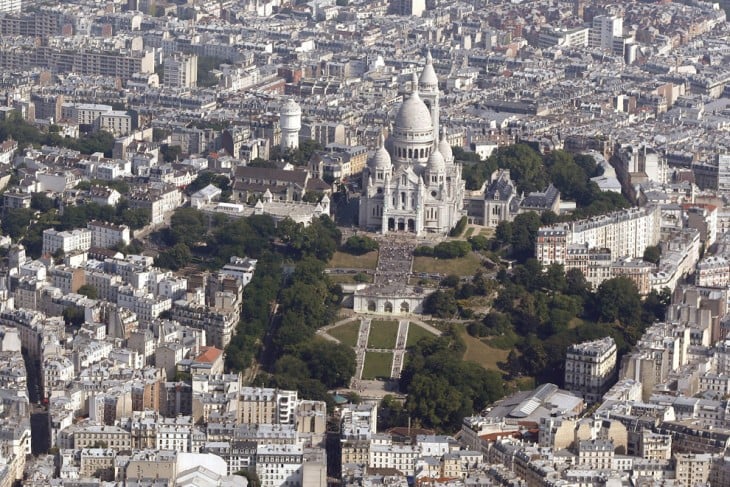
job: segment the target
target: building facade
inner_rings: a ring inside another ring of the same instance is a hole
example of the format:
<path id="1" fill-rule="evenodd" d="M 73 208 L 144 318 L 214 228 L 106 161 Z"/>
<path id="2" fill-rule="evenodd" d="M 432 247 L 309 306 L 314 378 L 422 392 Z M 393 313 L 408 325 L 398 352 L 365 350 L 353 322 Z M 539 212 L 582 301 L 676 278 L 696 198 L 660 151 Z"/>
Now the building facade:
<path id="1" fill-rule="evenodd" d="M 583 397 L 586 402 L 593 403 L 600 401 L 603 395 L 610 387 L 615 379 L 617 369 L 616 364 L 617 348 L 613 338 L 607 337 L 602 339 L 573 345 L 567 351 L 565 370 L 565 389 Z"/>

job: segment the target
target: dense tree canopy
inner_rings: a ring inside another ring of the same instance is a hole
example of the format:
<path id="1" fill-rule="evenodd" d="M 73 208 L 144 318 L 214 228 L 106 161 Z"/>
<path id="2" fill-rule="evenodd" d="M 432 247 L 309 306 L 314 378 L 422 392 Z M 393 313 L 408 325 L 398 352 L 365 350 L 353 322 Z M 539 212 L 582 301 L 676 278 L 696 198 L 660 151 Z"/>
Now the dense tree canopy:
<path id="1" fill-rule="evenodd" d="M 509 376 L 531 375 L 541 382 L 551 382 L 561 385 L 563 380 L 565 351 L 571 344 L 608 336 L 614 337 L 621 355 L 634 344 L 646 327 L 657 319 L 663 319 L 663 311 L 669 300 L 668 293 L 653 293 L 642 303 L 634 282 L 624 277 L 608 279 L 593 293 L 581 272 L 574 269 L 564 273 L 562 266 L 554 265 L 543 268 L 537 260 L 529 259 L 523 264 L 515 265 L 511 274 L 502 271 L 498 276 L 502 285 L 494 302 L 494 306 L 481 323 L 471 323 L 467 329 L 474 336 L 489 336 L 491 345 L 507 349 L 519 349 L 521 353 L 512 355 L 503 365 Z"/>
<path id="2" fill-rule="evenodd" d="M 449 431 L 456 429 L 464 416 L 473 414 L 474 410 L 478 411 L 503 395 L 502 379 L 499 373 L 486 370 L 475 364 L 461 360 L 465 347 L 453 329 L 449 329 L 442 337 L 424 338 L 415 346 L 411 348 L 401 375 L 401 389 L 408 394 L 405 406 L 408 414 L 424 426 Z"/>

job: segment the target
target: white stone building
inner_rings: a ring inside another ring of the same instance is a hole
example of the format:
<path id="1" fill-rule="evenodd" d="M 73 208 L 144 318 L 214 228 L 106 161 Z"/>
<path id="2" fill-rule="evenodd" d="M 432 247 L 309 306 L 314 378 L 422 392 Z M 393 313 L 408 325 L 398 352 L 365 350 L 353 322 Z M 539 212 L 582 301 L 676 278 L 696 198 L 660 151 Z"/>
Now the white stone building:
<path id="1" fill-rule="evenodd" d="M 46 229 L 43 233 L 43 240 L 42 253 L 52 254 L 61 249 L 65 253 L 79 250 L 83 251 L 88 250 L 91 246 L 92 232 L 87 229 L 75 229 L 71 231 L 57 231 L 53 229 Z"/>
<path id="2" fill-rule="evenodd" d="M 613 338 L 607 337 L 602 339 L 573 345 L 568 348 L 565 369 L 565 389 L 583 397 L 585 401 L 591 403 L 600 401 L 604 393 L 608 391 L 616 375 L 616 364 L 617 348 Z"/>
<path id="3" fill-rule="evenodd" d="M 120 243 L 127 245 L 131 242 L 130 230 L 128 226 L 124 225 L 119 225 L 98 221 L 92 221 L 87 224 L 87 229 L 91 231 L 91 246 L 107 248 L 112 247 Z"/>
<path id="4" fill-rule="evenodd" d="M 359 219 L 360 227 L 383 233 L 399 231 L 421 235 L 425 233 L 446 234 L 463 217 L 464 184 L 461 165 L 455 161 L 451 149 L 444 134 L 439 142 L 439 94 L 438 81 L 429 53 L 426 65 L 419 79 L 414 76 L 411 95 L 402 104 L 395 119 L 393 129 L 387 142 L 381 137 L 377 148 L 363 172 L 362 181 L 363 193 L 360 200 Z"/>
<path id="5" fill-rule="evenodd" d="M 571 244 L 585 244 L 589 249 L 596 248 L 608 249 L 612 257 L 642 257 L 646 247 L 656 245 L 660 238 L 660 225 L 661 215 L 658 207 L 651 206 L 618 211 L 609 214 L 568 223 L 561 223 L 539 228 L 536 245 L 536 257 L 544 266 L 554 263 L 565 264 L 568 249 Z"/>

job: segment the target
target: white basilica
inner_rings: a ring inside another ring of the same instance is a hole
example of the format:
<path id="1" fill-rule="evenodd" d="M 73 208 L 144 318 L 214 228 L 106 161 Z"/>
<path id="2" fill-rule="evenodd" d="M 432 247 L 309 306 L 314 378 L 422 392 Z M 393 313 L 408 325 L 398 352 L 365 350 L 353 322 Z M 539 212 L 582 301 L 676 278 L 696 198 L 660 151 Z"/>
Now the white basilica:
<path id="1" fill-rule="evenodd" d="M 362 179 L 363 194 L 360 201 L 359 216 L 359 227 L 384 233 L 396 231 L 420 234 L 427 233 L 446 234 L 465 213 L 463 209 L 464 193 L 461 165 L 454 161 L 452 150 L 444 136 L 439 143 L 439 98 L 438 81 L 429 52 L 426 65 L 418 80 L 414 74 L 412 93 L 401 105 L 388 141 L 380 137 L 378 147 L 363 172 Z"/>

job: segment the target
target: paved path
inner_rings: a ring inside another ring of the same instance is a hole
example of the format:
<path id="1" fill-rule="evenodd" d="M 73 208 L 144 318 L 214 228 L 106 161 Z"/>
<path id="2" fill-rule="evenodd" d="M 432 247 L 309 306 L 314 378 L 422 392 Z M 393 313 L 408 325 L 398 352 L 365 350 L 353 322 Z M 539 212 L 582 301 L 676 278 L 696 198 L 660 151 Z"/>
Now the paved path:
<path id="1" fill-rule="evenodd" d="M 365 356 L 370 329 L 371 319 L 369 318 L 361 318 L 360 325 L 355 352 L 356 354 L 356 371 L 353 380 L 361 380 L 364 366 Z"/>
<path id="2" fill-rule="evenodd" d="M 391 379 L 399 379 L 404 363 L 409 326 L 409 320 L 399 320 L 399 324 L 396 342 L 396 347 L 393 352 L 393 359 L 391 373 Z"/>

